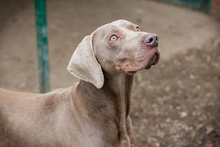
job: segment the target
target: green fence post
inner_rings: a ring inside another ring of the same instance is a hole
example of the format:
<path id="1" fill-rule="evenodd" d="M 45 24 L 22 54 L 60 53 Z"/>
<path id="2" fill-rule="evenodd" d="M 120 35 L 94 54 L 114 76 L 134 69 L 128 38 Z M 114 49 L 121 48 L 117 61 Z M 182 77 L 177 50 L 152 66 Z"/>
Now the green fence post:
<path id="1" fill-rule="evenodd" d="M 39 75 L 40 93 L 45 93 L 49 91 L 50 90 L 49 69 L 49 63 L 48 48 L 47 37 L 47 33 L 46 14 L 46 1 L 44 0 L 35 0 L 35 4 L 36 20 L 37 41 L 38 60 L 39 74 Z"/>

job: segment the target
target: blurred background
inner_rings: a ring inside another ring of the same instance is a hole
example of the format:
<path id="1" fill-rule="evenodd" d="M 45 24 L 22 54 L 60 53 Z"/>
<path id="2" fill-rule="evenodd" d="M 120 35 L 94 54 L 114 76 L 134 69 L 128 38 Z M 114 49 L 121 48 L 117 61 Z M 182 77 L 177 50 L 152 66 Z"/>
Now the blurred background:
<path id="1" fill-rule="evenodd" d="M 133 127 L 136 138 L 135 146 L 140 147 L 172 147 L 176 146 L 181 147 L 220 147 L 220 28 L 220 0 L 197 0 L 193 1 L 187 0 L 122 0 L 118 1 L 114 0 L 109 1 L 105 0 L 47 0 L 47 18 L 51 90 L 58 88 L 68 87 L 79 80 L 67 72 L 66 68 L 73 52 L 84 36 L 88 35 L 100 26 L 118 19 L 125 19 L 139 25 L 142 31 L 157 33 L 159 40 L 159 44 L 161 52 L 161 59 L 158 65 L 146 71 L 142 71 L 136 74 L 135 79 L 132 96 L 131 115 L 133 122 Z M 39 93 L 37 55 L 35 13 L 35 6 L 34 1 L 26 0 L 0 0 L 0 87 L 11 90 L 18 91 Z"/>

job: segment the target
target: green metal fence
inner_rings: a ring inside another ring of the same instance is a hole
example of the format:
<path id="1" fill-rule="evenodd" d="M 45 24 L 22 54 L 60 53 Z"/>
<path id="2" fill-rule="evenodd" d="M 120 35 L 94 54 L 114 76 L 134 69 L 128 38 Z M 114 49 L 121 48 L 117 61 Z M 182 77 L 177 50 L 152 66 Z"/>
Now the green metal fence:
<path id="1" fill-rule="evenodd" d="M 176 4 L 177 5 L 186 6 L 193 9 L 199 9 L 205 11 L 207 13 L 208 13 L 210 8 L 211 2 L 211 0 L 157 0 L 155 1 L 160 1 L 168 3 Z"/>
<path id="2" fill-rule="evenodd" d="M 36 20 L 37 41 L 38 60 L 39 74 L 39 75 L 40 93 L 45 93 L 49 91 L 50 89 L 49 69 L 49 59 L 48 50 L 48 46 L 47 35 L 48 37 L 47 31 L 46 12 L 46 1 L 44 0 L 35 0 L 35 4 Z"/>

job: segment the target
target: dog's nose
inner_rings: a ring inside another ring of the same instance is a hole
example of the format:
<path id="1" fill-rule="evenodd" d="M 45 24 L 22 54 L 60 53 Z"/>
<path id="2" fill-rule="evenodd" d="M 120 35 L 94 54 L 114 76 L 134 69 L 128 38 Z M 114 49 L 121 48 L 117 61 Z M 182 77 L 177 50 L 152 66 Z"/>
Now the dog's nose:
<path id="1" fill-rule="evenodd" d="M 156 34 L 151 34 L 147 35 L 147 36 L 143 38 L 143 42 L 145 45 L 154 47 L 158 46 L 158 38 Z"/>

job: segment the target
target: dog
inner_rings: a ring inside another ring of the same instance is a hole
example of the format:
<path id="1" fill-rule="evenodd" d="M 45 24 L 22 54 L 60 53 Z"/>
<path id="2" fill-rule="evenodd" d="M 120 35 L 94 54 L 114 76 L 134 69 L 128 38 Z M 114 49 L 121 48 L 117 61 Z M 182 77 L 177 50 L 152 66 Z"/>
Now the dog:
<path id="1" fill-rule="evenodd" d="M 67 89 L 58 89 L 45 94 L 37 94 L 13 92 L 8 90 L 0 89 L 0 147 L 130 147 L 134 145 L 135 138 L 132 132 L 132 123 L 129 116 L 131 100 L 131 96 L 133 77 L 136 72 L 145 69 L 149 69 L 152 65 L 156 65 L 159 61 L 160 55 L 158 44 L 158 38 L 156 34 L 144 32 L 141 31 L 139 26 L 128 21 L 124 20 L 118 20 L 111 23 L 105 24 L 83 39 L 74 52 L 70 60 L 67 68 L 70 73 L 80 79 L 80 81 Z"/>

